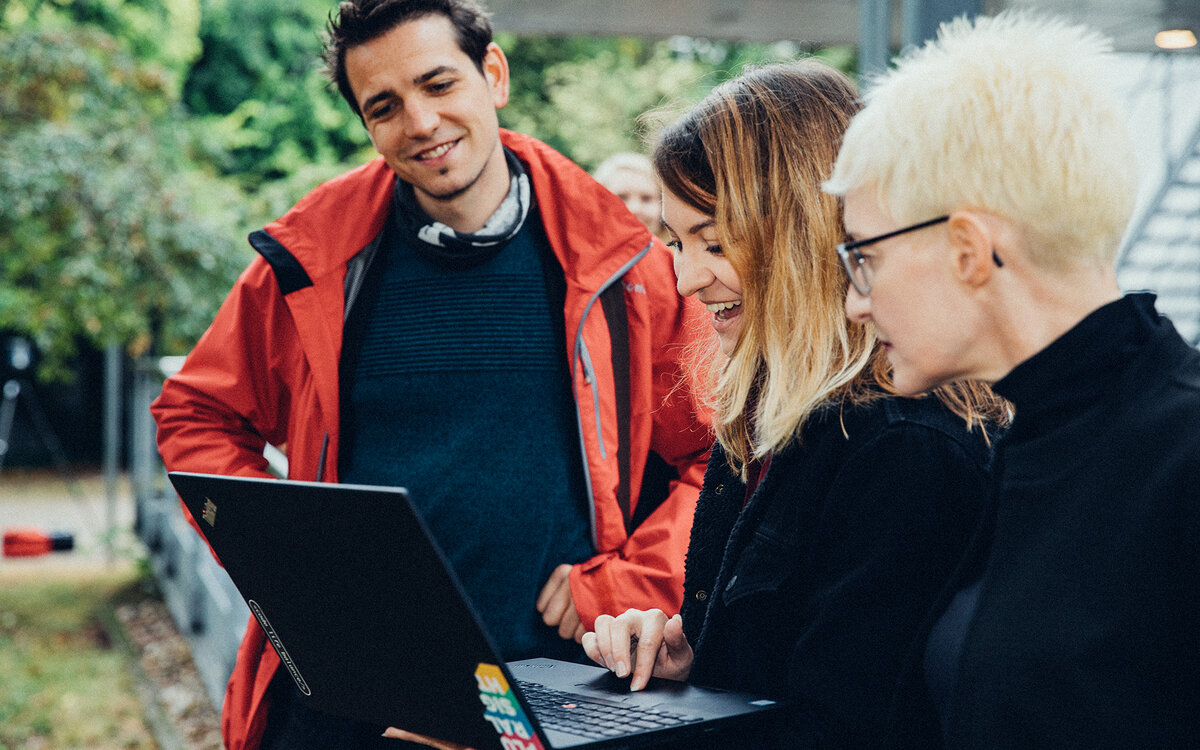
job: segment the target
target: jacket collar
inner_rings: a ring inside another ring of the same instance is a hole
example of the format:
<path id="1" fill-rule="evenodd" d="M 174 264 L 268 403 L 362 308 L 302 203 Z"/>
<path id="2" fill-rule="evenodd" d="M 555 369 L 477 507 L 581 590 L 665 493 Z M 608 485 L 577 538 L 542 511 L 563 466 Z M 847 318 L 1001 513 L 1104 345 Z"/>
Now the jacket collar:
<path id="1" fill-rule="evenodd" d="M 1062 446 L 1089 446 L 1118 427 L 1125 411 L 1149 388 L 1173 371 L 1184 357 L 1195 353 L 1177 334 L 1172 324 L 1155 311 L 1153 293 L 1131 294 L 1097 309 L 1057 340 L 1021 364 L 993 386 L 995 392 L 1012 402 L 1016 410 L 1013 423 L 997 443 L 997 457 L 1004 462 L 1003 482 L 1046 482 L 1068 476 L 1080 464 L 1064 459 Z"/>
<path id="2" fill-rule="evenodd" d="M 338 365 L 342 342 L 346 276 L 349 262 L 376 240 L 389 216 L 396 175 L 381 157 L 315 188 L 282 217 L 264 228 L 283 253 L 292 257 L 309 281 L 284 296 L 313 375 L 326 431 L 331 437 L 328 460 L 336 466 L 339 410 Z M 568 340 L 575 338 L 572 365 L 588 353 L 580 344 L 586 314 L 604 287 L 613 283 L 652 243 L 652 234 L 624 206 L 620 199 L 596 183 L 585 171 L 547 145 L 527 136 L 501 130 L 501 142 L 516 154 L 528 171 L 548 240 L 564 272 L 568 290 L 565 318 Z M 599 426 L 599 401 L 593 406 Z M 600 398 L 593 388 L 593 400 Z"/>
<path id="3" fill-rule="evenodd" d="M 570 284 L 583 289 L 598 289 L 651 242 L 651 233 L 625 209 L 619 198 L 599 187 L 583 169 L 535 138 L 501 129 L 501 142 L 516 154 L 529 173 L 547 235 Z M 345 272 L 345 264 L 381 232 L 390 210 L 395 174 L 381 157 L 315 188 L 282 217 L 264 229 L 293 255 L 314 283 L 333 273 L 340 281 Z M 611 247 L 611 240 L 615 235 L 628 238 L 623 246 Z"/>

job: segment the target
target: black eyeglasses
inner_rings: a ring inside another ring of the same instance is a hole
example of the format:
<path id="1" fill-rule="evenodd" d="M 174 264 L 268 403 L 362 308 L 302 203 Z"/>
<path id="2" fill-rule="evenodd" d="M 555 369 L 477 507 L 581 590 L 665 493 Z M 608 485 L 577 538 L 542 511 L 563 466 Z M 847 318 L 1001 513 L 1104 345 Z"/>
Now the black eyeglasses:
<path id="1" fill-rule="evenodd" d="M 877 236 L 859 240 L 840 243 L 835 247 L 844 268 L 857 292 L 864 296 L 869 296 L 873 279 L 873 270 L 858 248 L 870 245 L 893 237 L 948 221 L 950 215 L 944 215 L 939 217 L 905 227 Z M 1003 267 L 1003 263 L 993 249 L 992 257 L 997 267 Z"/>

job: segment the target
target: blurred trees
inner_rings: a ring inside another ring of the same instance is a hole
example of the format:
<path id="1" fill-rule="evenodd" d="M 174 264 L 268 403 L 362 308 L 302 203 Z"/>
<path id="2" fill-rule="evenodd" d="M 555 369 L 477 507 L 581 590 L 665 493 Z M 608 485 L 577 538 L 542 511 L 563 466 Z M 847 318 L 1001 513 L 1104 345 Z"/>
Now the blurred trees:
<path id="1" fill-rule="evenodd" d="M 686 58 L 673 55 L 664 43 L 635 38 L 541 37 L 523 38 L 501 32 L 496 39 L 510 60 L 511 80 L 510 104 L 499 114 L 503 125 L 517 131 L 534 134 L 590 170 L 608 155 L 620 151 L 644 151 L 643 132 L 637 119 L 645 112 L 678 100 L 694 100 L 712 85 L 712 68 Z"/>
<path id="2" fill-rule="evenodd" d="M 499 113 L 502 126 L 535 135 L 590 170 L 611 153 L 622 151 L 645 151 L 656 121 L 672 117 L 707 93 L 713 86 L 740 73 L 745 65 L 792 59 L 814 52 L 839 69 L 848 71 L 855 60 L 850 47 L 809 51 L 787 42 L 772 44 L 727 42 L 681 37 L 667 39 L 592 37 L 520 37 L 500 31 L 495 37 L 510 61 L 511 89 L 510 104 Z"/>
<path id="3" fill-rule="evenodd" d="M 78 27 L 0 32 L 0 234 L 0 329 L 32 338 L 44 357 L 42 375 L 65 377 L 64 365 L 82 339 L 96 345 L 123 344 L 133 356 L 150 351 L 157 342 L 175 348 L 188 346 L 202 330 L 249 253 L 229 253 L 242 210 L 225 183 L 206 169 L 196 133 L 171 98 L 171 72 L 163 66 L 136 62 L 103 32 Z"/>
<path id="4" fill-rule="evenodd" d="M 222 169 L 252 191 L 314 165 L 343 165 L 350 161 L 360 162 L 374 155 L 364 129 L 333 87 L 326 84 L 319 56 L 326 20 L 335 3 L 330 0 L 203 0 L 203 12 L 198 33 L 202 51 L 189 72 L 182 95 L 189 112 L 202 121 L 208 136 L 223 153 Z"/>
<path id="5" fill-rule="evenodd" d="M 0 329 L 32 337 L 46 358 L 42 374 L 60 375 L 77 342 L 119 343 L 131 353 L 184 353 L 208 323 L 236 275 L 252 256 L 243 236 L 282 212 L 316 184 L 374 156 L 359 120 L 325 81 L 318 57 L 331 0 L 0 0 L 0 195 Z M 644 150 L 638 119 L 643 112 L 674 102 L 689 104 L 746 63 L 796 56 L 791 45 L 736 44 L 684 38 L 665 40 L 578 37 L 532 38 L 498 33 L 512 68 L 512 97 L 500 115 L 502 125 L 542 138 L 589 169 L 614 150 Z M 847 50 L 833 51 L 833 62 L 844 68 L 851 63 Z"/>

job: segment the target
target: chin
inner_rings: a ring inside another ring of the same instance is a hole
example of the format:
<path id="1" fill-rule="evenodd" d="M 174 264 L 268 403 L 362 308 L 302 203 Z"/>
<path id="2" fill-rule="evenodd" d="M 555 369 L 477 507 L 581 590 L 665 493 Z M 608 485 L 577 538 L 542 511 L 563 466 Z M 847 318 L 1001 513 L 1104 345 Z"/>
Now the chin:
<path id="1" fill-rule="evenodd" d="M 944 382 L 893 365 L 892 382 L 895 389 L 901 396 L 912 397 L 918 396 L 935 388 Z"/>

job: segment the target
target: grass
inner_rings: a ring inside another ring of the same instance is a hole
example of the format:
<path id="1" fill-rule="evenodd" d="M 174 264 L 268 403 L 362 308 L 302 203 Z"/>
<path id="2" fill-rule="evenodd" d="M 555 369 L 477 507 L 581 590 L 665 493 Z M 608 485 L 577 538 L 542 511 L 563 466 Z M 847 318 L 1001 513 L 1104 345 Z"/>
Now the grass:
<path id="1" fill-rule="evenodd" d="M 0 570 L 0 750 L 118 749 L 149 750 L 158 747 L 145 721 L 143 706 L 139 699 L 130 650 L 118 635 L 114 612 L 120 604 L 149 596 L 148 577 L 140 565 L 65 571 Z"/>

